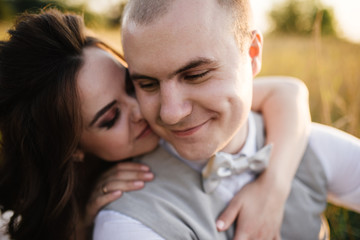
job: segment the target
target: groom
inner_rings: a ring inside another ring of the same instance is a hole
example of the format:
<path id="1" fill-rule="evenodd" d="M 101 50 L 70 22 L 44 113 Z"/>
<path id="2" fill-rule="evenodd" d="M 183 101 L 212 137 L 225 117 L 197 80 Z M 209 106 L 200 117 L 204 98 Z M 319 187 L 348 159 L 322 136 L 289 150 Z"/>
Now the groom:
<path id="1" fill-rule="evenodd" d="M 244 185 L 257 177 L 255 173 L 248 171 L 222 179 L 218 187 L 208 193 L 204 192 L 201 173 L 210 158 L 220 151 L 227 153 L 235 158 L 243 155 L 252 157 L 263 145 L 264 131 L 261 121 L 258 117 L 250 112 L 253 77 L 260 71 L 262 43 L 260 33 L 251 30 L 249 1 L 221 0 L 156 0 L 135 0 L 130 2 L 125 14 L 123 25 L 123 39 L 125 56 L 143 114 L 155 132 L 165 140 L 161 148 L 139 160 L 149 164 L 157 178 L 142 191 L 128 193 L 101 212 L 96 221 L 94 239 L 107 239 L 112 236 L 116 239 L 154 239 L 232 239 L 233 229 L 221 233 L 217 231 L 214 221 L 233 195 Z M 326 166 L 333 155 L 341 153 L 344 166 L 351 165 L 360 153 L 359 139 L 355 139 L 331 129 L 316 125 L 313 129 L 309 144 L 292 185 L 292 189 L 286 205 L 284 219 L 281 233 L 282 239 L 318 239 L 321 226 L 321 214 L 326 206 L 328 192 L 333 189 L 328 185 L 333 183 L 330 172 L 338 167 Z M 344 182 L 348 188 L 343 193 L 332 191 L 338 199 L 349 206 L 359 207 L 359 180 L 355 177 Z M 322 139 L 327 139 L 330 145 L 320 144 Z M 354 156 L 348 155 L 351 150 Z"/>

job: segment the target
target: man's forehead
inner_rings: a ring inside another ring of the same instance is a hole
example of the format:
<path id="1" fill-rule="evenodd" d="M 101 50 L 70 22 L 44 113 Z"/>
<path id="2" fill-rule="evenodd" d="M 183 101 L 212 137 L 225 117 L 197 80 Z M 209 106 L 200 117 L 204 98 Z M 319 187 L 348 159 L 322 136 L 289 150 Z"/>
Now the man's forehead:
<path id="1" fill-rule="evenodd" d="M 151 10 L 152 5 L 150 4 L 150 9 L 139 10 L 142 8 L 146 8 L 147 4 L 139 4 L 137 10 L 133 3 L 124 15 L 123 24 L 123 29 L 131 33 L 137 32 L 148 29 L 148 27 L 152 28 L 156 28 L 156 26 L 166 27 L 179 26 L 179 25 L 186 26 L 186 23 L 202 24 L 204 28 L 209 23 L 213 24 L 212 20 L 219 19 L 220 15 L 226 18 L 229 15 L 225 9 L 219 5 L 218 0 L 174 0 L 167 4 L 166 10 L 160 12 L 152 13 L 154 9 Z M 153 17 L 136 17 L 136 12 L 143 16 L 145 12 Z M 145 2 L 152 1 L 154 0 L 148 0 Z"/>
<path id="2" fill-rule="evenodd" d="M 196 7 L 196 3 L 203 3 L 203 0 L 179 0 L 174 2 L 172 8 L 163 16 L 150 24 L 140 24 L 134 21 L 125 21 L 123 28 L 122 40 L 125 52 L 130 44 L 132 46 L 137 45 L 146 48 L 156 47 L 158 42 L 165 40 L 173 41 L 175 45 L 178 38 L 182 41 L 188 41 L 189 44 L 195 40 L 199 40 L 199 37 L 205 36 L 223 29 L 231 29 L 227 15 L 219 6 L 215 0 L 214 0 L 212 4 L 200 4 Z M 147 49 L 146 50 L 151 51 L 151 49 Z"/>
<path id="3" fill-rule="evenodd" d="M 123 20 L 123 24 L 126 25 L 128 21 L 132 21 L 140 25 L 146 25 L 151 24 L 170 12 L 171 15 L 182 14 L 190 12 L 193 10 L 204 12 L 207 8 L 216 7 L 220 6 L 218 0 L 145 0 L 147 1 L 139 0 L 130 0 L 125 10 Z"/>
<path id="4" fill-rule="evenodd" d="M 213 7 L 210 3 L 203 7 L 203 0 L 190 1 L 186 0 L 181 1 L 179 0 L 174 2 L 173 6 L 166 15 L 151 24 L 145 25 L 138 24 L 133 21 L 126 23 L 126 27 L 123 30 L 123 43 L 125 58 L 129 65 L 130 72 L 154 76 L 161 72 L 162 78 L 177 71 L 191 62 L 201 58 L 219 61 L 219 56 L 225 48 L 217 46 L 224 46 L 225 42 L 234 41 L 233 32 L 227 29 L 227 19 L 226 14 L 218 4 L 216 0 L 213 1 Z M 202 4 L 194 8 L 198 2 Z"/>

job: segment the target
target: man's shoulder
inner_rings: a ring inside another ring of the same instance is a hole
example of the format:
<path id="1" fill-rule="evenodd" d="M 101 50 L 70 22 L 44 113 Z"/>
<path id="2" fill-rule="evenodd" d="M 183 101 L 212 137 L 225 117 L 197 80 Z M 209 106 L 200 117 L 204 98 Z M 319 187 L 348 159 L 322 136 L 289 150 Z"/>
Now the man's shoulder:
<path id="1" fill-rule="evenodd" d="M 314 149 L 321 149 L 325 148 L 326 151 L 330 151 L 345 148 L 350 143 L 352 144 L 358 144 L 360 148 L 360 139 L 348 133 L 336 128 L 326 125 L 313 122 L 311 126 L 311 130 L 309 138 L 309 145 Z"/>
<path id="2" fill-rule="evenodd" d="M 158 145 L 156 149 L 153 150 L 153 151 L 143 155 L 135 158 L 134 161 L 137 162 L 143 163 L 149 165 L 162 164 L 167 163 L 170 161 L 175 161 L 179 160 L 177 159 L 164 148 L 163 146 L 159 145 Z"/>
<path id="3" fill-rule="evenodd" d="M 336 128 L 329 126 L 317 123 L 312 123 L 308 146 L 313 149 L 313 150 L 320 159 L 323 165 L 326 165 L 333 160 L 339 157 L 339 156 L 350 158 L 360 153 L 360 139 L 350 134 Z"/>
<path id="4" fill-rule="evenodd" d="M 134 159 L 137 161 L 143 161 L 143 159 L 151 159 L 159 156 L 164 157 L 170 157 L 170 153 L 163 148 L 162 145 L 158 145 L 154 150 L 150 152 L 140 156 Z"/>

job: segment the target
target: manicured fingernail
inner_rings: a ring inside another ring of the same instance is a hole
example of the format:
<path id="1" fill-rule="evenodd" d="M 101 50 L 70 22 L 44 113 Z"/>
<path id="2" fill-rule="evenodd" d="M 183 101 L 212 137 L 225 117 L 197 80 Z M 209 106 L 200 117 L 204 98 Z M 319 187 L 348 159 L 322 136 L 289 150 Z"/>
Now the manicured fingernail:
<path id="1" fill-rule="evenodd" d="M 139 187 L 140 187 L 144 186 L 144 182 L 140 181 L 134 181 L 133 185 L 134 183 L 134 186 Z"/>
<path id="2" fill-rule="evenodd" d="M 217 221 L 216 222 L 216 226 L 218 230 L 222 230 L 223 229 L 225 224 L 224 221 L 220 220 L 219 220 Z"/>
<path id="3" fill-rule="evenodd" d="M 148 179 L 152 179 L 154 177 L 153 173 L 145 173 L 144 176 L 144 178 Z"/>
<path id="4" fill-rule="evenodd" d="M 112 192 L 112 195 L 116 196 L 120 196 L 122 192 L 119 190 Z"/>
<path id="5" fill-rule="evenodd" d="M 140 169 L 145 171 L 149 171 L 151 169 L 147 166 L 143 165 L 140 167 Z"/>

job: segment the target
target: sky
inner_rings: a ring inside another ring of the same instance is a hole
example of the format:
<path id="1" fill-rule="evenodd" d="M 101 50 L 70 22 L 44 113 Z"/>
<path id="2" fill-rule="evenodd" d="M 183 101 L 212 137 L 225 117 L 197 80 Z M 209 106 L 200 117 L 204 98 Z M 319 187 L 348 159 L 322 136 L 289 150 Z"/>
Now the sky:
<path id="1" fill-rule="evenodd" d="M 320 0 L 325 6 L 329 6 L 333 8 L 336 18 L 338 22 L 338 28 L 340 36 L 344 37 L 351 41 L 355 42 L 360 43 L 360 0 Z M 261 31 L 266 32 L 269 27 L 267 16 L 267 12 L 277 3 L 285 1 L 283 0 L 250 0 L 253 8 L 256 27 L 257 26 Z M 122 0 L 84 0 L 87 1 L 91 9 L 100 12 L 105 12 L 109 7 L 114 6 Z"/>

